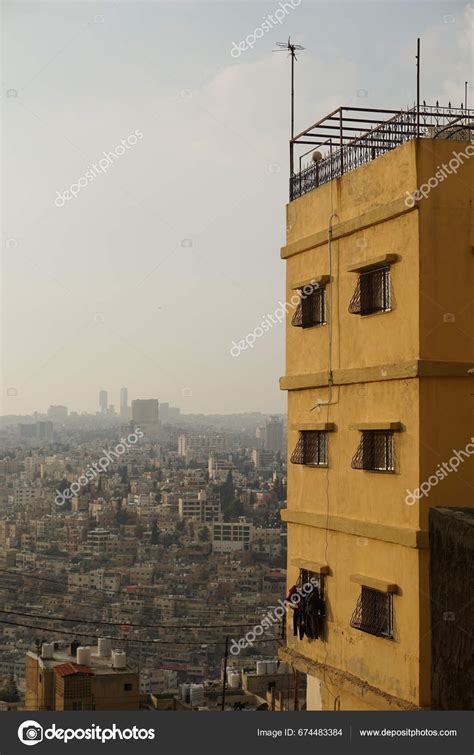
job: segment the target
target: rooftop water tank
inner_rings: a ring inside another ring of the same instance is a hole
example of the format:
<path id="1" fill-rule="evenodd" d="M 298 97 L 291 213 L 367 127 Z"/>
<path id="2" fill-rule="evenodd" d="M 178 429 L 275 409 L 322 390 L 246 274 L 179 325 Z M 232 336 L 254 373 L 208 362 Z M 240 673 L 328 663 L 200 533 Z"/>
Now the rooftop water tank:
<path id="1" fill-rule="evenodd" d="M 239 688 L 240 686 L 240 675 L 238 671 L 232 671 L 229 675 L 228 681 L 229 685 L 230 688 L 235 689 Z"/>
<path id="2" fill-rule="evenodd" d="M 89 665 L 91 661 L 91 651 L 89 646 L 81 646 L 77 648 L 76 658 L 79 665 Z"/>
<path id="3" fill-rule="evenodd" d="M 190 702 L 192 706 L 202 705 L 204 702 L 204 685 L 200 684 L 190 684 Z"/>
<path id="4" fill-rule="evenodd" d="M 257 661 L 256 664 L 256 671 L 257 675 L 262 676 L 266 674 L 266 662 L 264 661 Z"/>
<path id="5" fill-rule="evenodd" d="M 98 643 L 98 652 L 99 656 L 104 657 L 110 657 L 111 653 L 111 638 L 102 637 L 104 638 L 99 638 Z"/>
<path id="6" fill-rule="evenodd" d="M 54 657 L 54 644 L 52 643 L 44 643 L 42 644 L 41 653 L 41 657 L 44 659 L 53 659 Z"/>
<path id="7" fill-rule="evenodd" d="M 112 653 L 112 667 L 115 669 L 122 669 L 126 668 L 126 653 L 121 650 L 113 650 Z"/>

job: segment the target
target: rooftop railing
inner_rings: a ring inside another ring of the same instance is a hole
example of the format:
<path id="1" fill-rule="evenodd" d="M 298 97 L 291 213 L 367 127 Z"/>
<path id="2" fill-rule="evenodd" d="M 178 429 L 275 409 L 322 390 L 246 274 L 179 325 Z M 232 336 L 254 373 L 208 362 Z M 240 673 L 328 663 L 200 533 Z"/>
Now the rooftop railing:
<path id="1" fill-rule="evenodd" d="M 407 110 L 384 110 L 341 107 L 296 136 L 290 142 L 290 202 L 321 185 L 341 176 L 415 138 L 438 138 L 462 140 L 470 140 L 474 133 L 474 109 L 428 106 L 424 104 Z M 294 150 L 297 145 L 311 145 L 311 149 L 299 157 L 299 170 L 294 173 Z M 327 154 L 305 166 L 301 165 L 303 158 L 323 146 Z"/>

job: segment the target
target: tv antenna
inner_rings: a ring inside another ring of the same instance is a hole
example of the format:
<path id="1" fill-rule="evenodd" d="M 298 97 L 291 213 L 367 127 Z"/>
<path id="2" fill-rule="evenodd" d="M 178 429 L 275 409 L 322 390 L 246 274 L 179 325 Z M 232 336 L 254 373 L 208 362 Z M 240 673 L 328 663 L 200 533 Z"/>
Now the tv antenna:
<path id="1" fill-rule="evenodd" d="M 291 38 L 289 37 L 287 42 L 281 43 L 276 43 L 279 49 L 272 51 L 275 52 L 282 52 L 287 51 L 291 57 L 291 139 L 294 139 L 294 64 L 297 59 L 296 53 L 305 49 L 303 46 L 291 43 Z"/>

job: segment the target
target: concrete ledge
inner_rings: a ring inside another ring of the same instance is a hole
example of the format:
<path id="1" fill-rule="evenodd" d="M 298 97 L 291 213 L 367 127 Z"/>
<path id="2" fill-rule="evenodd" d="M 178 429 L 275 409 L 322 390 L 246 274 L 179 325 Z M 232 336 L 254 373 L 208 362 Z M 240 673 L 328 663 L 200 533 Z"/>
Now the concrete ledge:
<path id="1" fill-rule="evenodd" d="M 280 648 L 278 652 L 279 658 L 297 670 L 301 672 L 317 678 L 325 684 L 327 675 L 342 690 L 359 697 L 363 696 L 368 707 L 377 710 L 420 710 L 419 706 L 411 702 L 392 695 L 371 685 L 366 681 L 347 672 L 304 656 L 296 650 L 287 645 Z"/>
<path id="2" fill-rule="evenodd" d="M 282 520 L 290 524 L 295 524 L 313 527 L 325 530 L 326 526 L 330 530 L 350 535 L 389 542 L 411 548 L 422 549 L 429 547 L 428 536 L 428 530 L 424 530 L 390 525 L 345 517 L 320 513 L 282 509 L 281 514 Z"/>
<path id="3" fill-rule="evenodd" d="M 350 577 L 350 581 L 358 584 L 362 586 L 368 587 L 384 593 L 397 593 L 399 589 L 397 584 L 388 582 L 377 578 L 356 574 L 352 574 Z"/>
<path id="4" fill-rule="evenodd" d="M 330 280 L 330 275 L 321 275 L 319 276 L 315 276 L 310 279 L 305 280 L 297 283 L 291 286 L 291 290 L 298 290 L 304 288 L 305 286 L 313 284 L 314 285 L 323 286 L 327 284 Z"/>
<path id="5" fill-rule="evenodd" d="M 289 564 L 296 567 L 300 569 L 304 569 L 315 573 L 322 574 L 329 574 L 329 565 L 321 563 L 303 559 L 292 559 Z"/>
<path id="6" fill-rule="evenodd" d="M 369 422 L 361 423 L 349 424 L 349 429 L 353 430 L 364 431 L 376 430 L 387 431 L 402 431 L 403 427 L 402 423 L 398 421 L 394 422 Z"/>
<path id="7" fill-rule="evenodd" d="M 336 426 L 335 423 L 329 422 L 322 422 L 316 423 L 310 423 L 290 424 L 290 430 L 301 431 L 314 431 L 331 432 L 336 430 Z"/>
<path id="8" fill-rule="evenodd" d="M 398 379 L 430 377 L 459 377 L 474 378 L 474 365 L 470 362 L 454 362 L 427 360 L 413 360 L 411 361 L 360 368 L 337 369 L 333 371 L 333 385 L 344 385 Z M 280 390 L 299 390 L 311 388 L 328 386 L 328 375 L 326 370 L 322 372 L 293 375 L 285 375 L 280 378 Z"/>
<path id="9" fill-rule="evenodd" d="M 364 229 L 387 221 L 412 211 L 418 208 L 418 202 L 415 202 L 414 207 L 407 207 L 406 202 L 406 197 L 402 197 L 389 203 L 377 207 L 357 217 L 334 226 L 332 230 L 332 241 L 352 234 Z M 324 229 L 285 246 L 281 248 L 281 258 L 286 259 L 292 256 L 317 247 L 327 243 L 328 239 L 328 229 Z"/>
<path id="10" fill-rule="evenodd" d="M 418 362 L 419 366 L 419 377 L 469 377 L 474 378 L 474 362 L 454 362 L 430 360 L 421 360 Z"/>
<path id="11" fill-rule="evenodd" d="M 382 266 L 392 264 L 400 260 L 399 254 L 385 254 L 368 260 L 364 262 L 358 262 L 348 267 L 346 272 L 352 272 L 356 273 L 367 272 Z"/>

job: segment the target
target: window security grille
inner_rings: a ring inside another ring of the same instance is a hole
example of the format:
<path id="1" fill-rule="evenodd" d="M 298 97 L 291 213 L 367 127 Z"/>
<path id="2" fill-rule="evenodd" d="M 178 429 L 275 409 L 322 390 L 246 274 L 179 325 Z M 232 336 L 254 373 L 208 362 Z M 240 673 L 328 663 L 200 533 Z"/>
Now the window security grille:
<path id="1" fill-rule="evenodd" d="M 321 638 L 324 631 L 325 610 L 324 587 L 324 575 L 301 569 L 298 582 L 298 586 L 301 597 L 298 603 L 294 605 L 293 614 L 293 632 L 294 636 L 298 636 L 301 640 L 305 638 L 312 640 Z M 308 589 L 309 584 L 313 589 Z"/>
<path id="2" fill-rule="evenodd" d="M 391 639 L 393 638 L 393 597 L 391 593 L 386 593 L 370 588 L 363 586 L 354 611 L 351 618 L 350 625 L 355 628 L 370 634 Z"/>
<path id="3" fill-rule="evenodd" d="M 320 431 L 301 431 L 299 439 L 290 459 L 291 463 L 309 466 L 326 467 L 328 464 L 328 433 Z"/>
<path id="4" fill-rule="evenodd" d="M 300 578 L 299 583 L 302 587 L 306 584 L 312 584 L 316 586 L 319 592 L 319 596 L 323 601 L 325 596 L 324 591 L 325 585 L 324 574 L 314 572 L 304 569 L 300 569 Z"/>
<path id="5" fill-rule="evenodd" d="M 352 460 L 351 468 L 370 471 L 395 472 L 393 431 L 363 431 L 361 440 L 358 448 Z"/>
<path id="6" fill-rule="evenodd" d="M 361 273 L 354 293 L 349 306 L 349 313 L 355 314 L 366 315 L 378 312 L 389 311 L 391 308 L 391 284 L 390 267 L 386 266 L 374 270 Z"/>
<path id="7" fill-rule="evenodd" d="M 292 325 L 298 327 L 307 328 L 321 325 L 326 323 L 326 297 L 325 286 L 318 285 L 314 285 L 311 292 L 305 293 L 305 289 L 310 287 L 305 285 L 304 289 L 300 289 L 300 301 L 292 319 Z"/>

